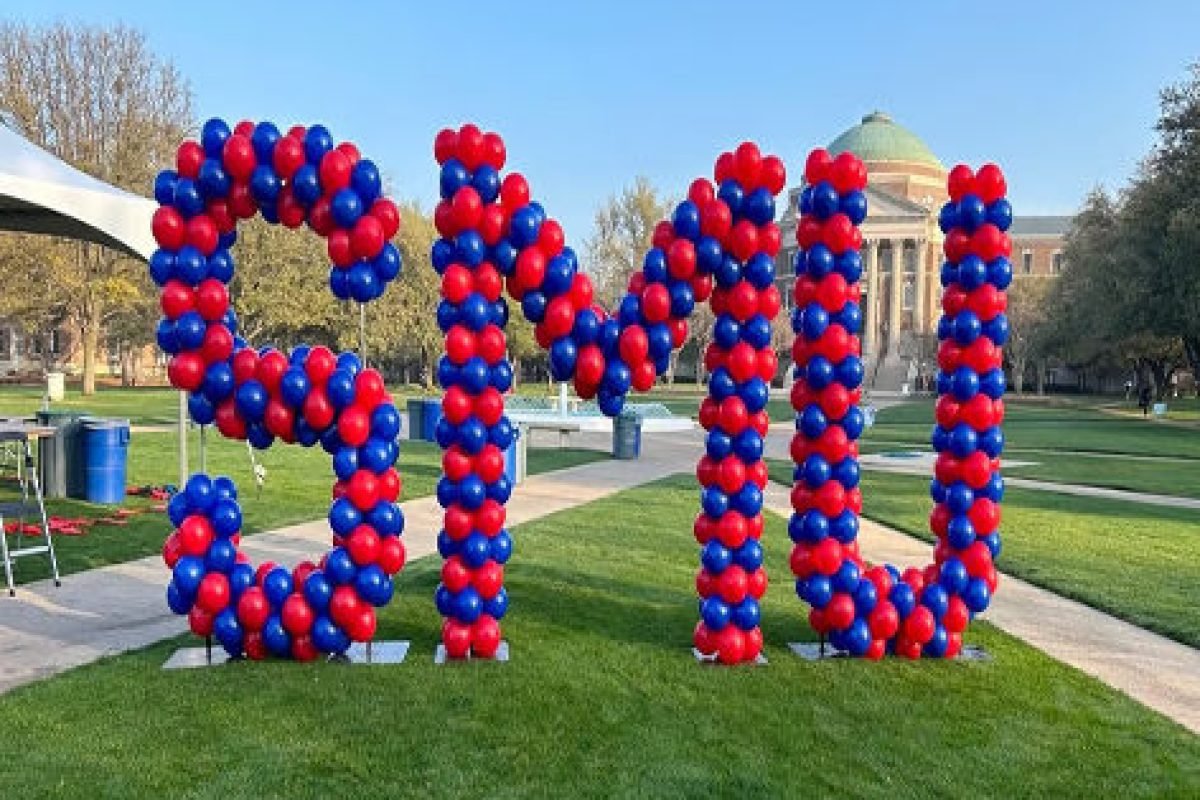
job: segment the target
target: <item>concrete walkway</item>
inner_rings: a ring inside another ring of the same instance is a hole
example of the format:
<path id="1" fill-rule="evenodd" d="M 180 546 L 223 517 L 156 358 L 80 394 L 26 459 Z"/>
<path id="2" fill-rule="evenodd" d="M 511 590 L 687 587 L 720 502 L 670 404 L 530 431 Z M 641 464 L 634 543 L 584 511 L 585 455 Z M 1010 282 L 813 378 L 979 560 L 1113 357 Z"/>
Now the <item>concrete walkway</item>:
<path id="1" fill-rule="evenodd" d="M 46 580 L 19 586 L 16 598 L 0 597 L 0 692 L 112 655 L 142 647 L 187 631 L 186 620 L 171 613 L 166 607 L 165 590 L 169 575 L 159 555 L 65 576 L 61 588 Z M 679 470 L 670 458 L 648 456 L 636 461 L 601 461 L 528 478 L 519 486 L 507 506 L 507 524 L 513 526 L 605 497 L 621 490 L 659 479 Z M 242 548 L 257 564 L 269 560 L 291 566 L 305 559 L 316 559 L 328 546 L 330 535 L 325 519 L 245 537 Z M 441 527 L 442 510 L 432 496 L 403 503 L 406 524 L 404 538 L 410 560 L 436 553 L 436 536 Z"/>

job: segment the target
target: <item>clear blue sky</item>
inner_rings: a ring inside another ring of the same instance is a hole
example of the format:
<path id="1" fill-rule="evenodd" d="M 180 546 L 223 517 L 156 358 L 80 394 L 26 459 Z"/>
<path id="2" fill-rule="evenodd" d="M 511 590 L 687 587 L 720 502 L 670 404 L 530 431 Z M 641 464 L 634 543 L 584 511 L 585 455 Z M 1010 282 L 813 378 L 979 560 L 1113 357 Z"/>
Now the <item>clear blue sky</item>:
<path id="1" fill-rule="evenodd" d="M 996 161 L 1006 170 L 1016 213 L 1070 213 L 1092 185 L 1121 186 L 1152 142 L 1159 89 L 1183 78 L 1187 64 L 1200 58 L 1200 2 L 758 2 L 602 2 L 371 2 L 106 2 L 95 0 L 8 0 L 2 16 L 30 21 L 125 22 L 144 31 L 156 52 L 173 60 L 193 85 L 199 117 L 271 119 L 281 124 L 325 122 L 337 137 L 354 141 L 383 168 L 398 195 L 433 203 L 437 182 L 431 152 L 432 136 L 441 127 L 471 120 L 506 137 L 511 165 L 525 172 L 546 208 L 565 223 L 570 241 L 579 244 L 589 234 L 596 205 L 641 173 L 677 197 L 695 175 L 708 174 L 716 153 L 750 137 L 786 160 L 791 184 L 809 148 L 825 144 L 871 109 L 883 109 L 919 135 L 946 163 Z"/>

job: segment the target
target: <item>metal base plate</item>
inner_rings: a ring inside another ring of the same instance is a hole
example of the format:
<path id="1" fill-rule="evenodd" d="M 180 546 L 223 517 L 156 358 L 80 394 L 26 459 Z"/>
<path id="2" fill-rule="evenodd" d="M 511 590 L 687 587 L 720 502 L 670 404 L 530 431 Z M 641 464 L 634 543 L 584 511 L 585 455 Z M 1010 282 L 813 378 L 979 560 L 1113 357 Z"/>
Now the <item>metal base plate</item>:
<path id="1" fill-rule="evenodd" d="M 188 669 L 217 666 L 223 665 L 231 660 L 228 654 L 219 646 L 214 646 L 211 651 L 211 661 L 206 647 L 186 647 L 175 651 L 163 665 L 163 670 Z"/>
<path id="2" fill-rule="evenodd" d="M 410 641 L 378 641 L 370 643 L 370 648 L 364 643 L 354 643 L 343 655 L 330 657 L 329 662 L 355 665 L 376 665 L 399 664 L 404 662 L 410 647 Z M 214 645 L 211 650 L 211 661 L 206 647 L 189 647 L 176 650 L 163 665 L 164 670 L 188 669 L 220 666 L 234 660 L 219 645 Z"/>
<path id="3" fill-rule="evenodd" d="M 835 648 L 827 642 L 823 648 L 819 642 L 791 642 L 787 646 L 795 655 L 809 661 L 851 658 L 848 654 Z M 985 649 L 976 645 L 964 645 L 954 660 L 970 662 L 990 662 L 994 659 Z"/>
<path id="4" fill-rule="evenodd" d="M 377 665 L 400 664 L 404 662 L 410 647 L 410 641 L 383 641 L 367 643 L 355 643 L 347 650 L 345 655 L 348 662 L 354 665 Z"/>
<path id="5" fill-rule="evenodd" d="M 506 640 L 502 640 L 498 647 L 494 657 L 490 659 L 469 656 L 464 659 L 456 659 L 448 658 L 444 645 L 440 643 L 437 645 L 434 656 L 434 664 L 441 665 L 448 663 L 464 663 L 472 661 L 484 661 L 505 662 L 509 662 L 509 647 Z"/>
<path id="6" fill-rule="evenodd" d="M 719 664 L 720 662 L 716 653 L 706 655 L 693 646 L 692 653 L 696 661 L 705 664 Z M 760 652 L 754 661 L 749 663 L 754 666 L 766 666 L 769 662 L 764 652 Z"/>

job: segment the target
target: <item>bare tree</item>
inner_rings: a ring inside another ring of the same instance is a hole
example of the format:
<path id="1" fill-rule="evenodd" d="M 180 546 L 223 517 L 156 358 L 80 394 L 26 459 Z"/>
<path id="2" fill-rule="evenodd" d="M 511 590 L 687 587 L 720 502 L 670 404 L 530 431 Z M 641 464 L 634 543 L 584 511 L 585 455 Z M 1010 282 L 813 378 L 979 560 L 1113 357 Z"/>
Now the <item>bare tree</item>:
<path id="1" fill-rule="evenodd" d="M 597 211 L 595 219 L 595 233 L 586 246 L 588 268 L 595 281 L 597 299 L 611 308 L 624 294 L 628 278 L 641 268 L 645 252 L 650 248 L 654 227 L 660 221 L 668 217 L 673 204 L 661 195 L 646 177 L 638 176 L 632 186 L 613 196 Z"/>
<path id="2" fill-rule="evenodd" d="M 157 171 L 172 164 L 175 148 L 193 124 L 190 87 L 173 66 L 150 52 L 143 35 L 126 27 L 97 27 L 60 23 L 42 28 L 10 23 L 0 26 L 0 117 L 20 134 L 79 169 L 112 184 L 145 195 Z M 94 392 L 97 361 L 105 328 L 118 315 L 152 316 L 154 303 L 143 265 L 115 251 L 95 245 L 12 237 L 4 240 L 5 263 L 12 266 L 1 312 L 20 319 L 35 319 L 48 315 L 68 320 L 78 333 L 82 348 L 84 393 Z M 152 324 L 124 326 L 129 330 L 152 332 Z M 13 252 L 26 252 L 27 258 L 12 258 Z"/>

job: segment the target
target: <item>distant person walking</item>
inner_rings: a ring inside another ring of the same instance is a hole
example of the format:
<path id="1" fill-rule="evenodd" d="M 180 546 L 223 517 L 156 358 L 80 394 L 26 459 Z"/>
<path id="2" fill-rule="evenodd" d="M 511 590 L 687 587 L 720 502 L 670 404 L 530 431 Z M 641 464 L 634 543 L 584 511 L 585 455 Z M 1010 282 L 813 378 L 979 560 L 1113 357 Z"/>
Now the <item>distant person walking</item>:
<path id="1" fill-rule="evenodd" d="M 1147 383 L 1143 383 L 1138 390 L 1138 404 L 1142 411 L 1144 416 L 1148 416 L 1151 402 L 1151 386 Z"/>

